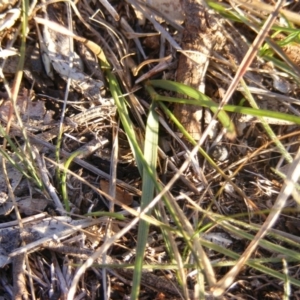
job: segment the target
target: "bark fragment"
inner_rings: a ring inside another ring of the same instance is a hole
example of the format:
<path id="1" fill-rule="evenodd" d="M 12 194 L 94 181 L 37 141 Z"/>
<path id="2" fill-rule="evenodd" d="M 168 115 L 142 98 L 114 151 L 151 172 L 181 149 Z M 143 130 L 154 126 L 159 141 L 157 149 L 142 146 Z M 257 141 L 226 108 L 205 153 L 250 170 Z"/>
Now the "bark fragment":
<path id="1" fill-rule="evenodd" d="M 209 57 L 216 42 L 216 33 L 218 29 L 218 25 L 213 12 L 208 10 L 202 0 L 182 0 L 181 2 L 182 8 L 185 13 L 185 23 L 182 40 L 182 49 L 185 51 L 180 55 L 176 80 L 197 89 L 202 92 L 204 92 L 204 80 L 209 61 Z M 201 136 L 201 131 L 200 120 L 202 116 L 202 108 L 195 105 L 175 104 L 174 110 L 174 114 L 176 117 L 195 140 L 199 140 Z"/>

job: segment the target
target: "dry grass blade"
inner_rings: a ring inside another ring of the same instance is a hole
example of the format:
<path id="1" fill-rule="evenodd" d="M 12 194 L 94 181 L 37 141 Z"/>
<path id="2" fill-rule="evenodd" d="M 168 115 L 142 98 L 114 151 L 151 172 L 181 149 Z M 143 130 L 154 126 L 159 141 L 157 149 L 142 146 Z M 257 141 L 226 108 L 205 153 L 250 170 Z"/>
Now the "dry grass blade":
<path id="1" fill-rule="evenodd" d="M 285 1 L 281 0 L 275 5 L 274 10 L 267 20 L 259 33 L 253 43 L 252 46 L 244 57 L 235 75 L 235 76 L 227 90 L 221 102 L 217 112 L 215 113 L 214 118 L 216 117 L 226 103 L 227 103 L 237 87 L 240 80 L 245 73 L 252 62 L 258 51 L 269 31 L 275 21 L 275 18 L 278 16 L 280 8 L 281 8 Z M 205 139 L 209 131 L 211 124 L 203 134 L 202 139 Z"/>
<path id="2" fill-rule="evenodd" d="M 169 41 L 172 46 L 173 47 L 177 50 L 181 50 L 181 48 L 180 46 L 171 36 L 155 19 L 152 13 L 146 8 L 139 4 L 139 2 L 134 0 L 125 0 L 130 3 L 140 11 L 141 11 L 144 16 L 152 23 L 156 30 L 158 32 L 167 40 Z"/>
<path id="3" fill-rule="evenodd" d="M 209 286 L 213 286 L 216 282 L 215 274 L 210 261 L 208 257 L 203 248 L 199 239 L 195 234 L 194 229 L 184 214 L 181 208 L 177 205 L 176 200 L 169 196 L 170 205 L 173 209 L 179 220 L 180 224 L 182 224 L 182 228 L 186 233 L 188 237 L 193 237 L 193 245 L 192 249 L 190 249 L 195 260 L 199 266 L 199 274 L 205 274 Z M 199 294 L 199 298 L 202 298 L 204 295 L 204 279 L 202 276 L 202 280 L 198 283 L 200 291 Z"/>
<path id="4" fill-rule="evenodd" d="M 299 178 L 300 170 L 300 149 L 299 149 L 296 156 L 293 161 L 290 167 L 288 172 L 286 181 L 278 196 L 276 201 L 268 217 L 246 250 L 237 263 L 212 289 L 212 295 L 216 297 L 221 296 L 225 291 L 232 283 L 234 279 L 249 258 L 253 252 L 257 247 L 260 240 L 265 236 L 268 231 L 274 224 L 277 220 L 288 198 L 293 192 L 295 185 Z"/>
<path id="5" fill-rule="evenodd" d="M 257 11 L 257 10 L 265 12 L 266 14 L 270 14 L 274 12 L 274 8 L 272 5 L 255 0 L 250 1 L 244 0 L 232 0 L 237 4 L 243 6 L 247 8 L 253 8 L 256 13 Z M 298 14 L 288 10 L 284 9 L 281 8 L 280 11 L 283 15 L 287 17 L 289 21 L 295 24 L 300 24 L 299 22 L 299 18 Z"/>

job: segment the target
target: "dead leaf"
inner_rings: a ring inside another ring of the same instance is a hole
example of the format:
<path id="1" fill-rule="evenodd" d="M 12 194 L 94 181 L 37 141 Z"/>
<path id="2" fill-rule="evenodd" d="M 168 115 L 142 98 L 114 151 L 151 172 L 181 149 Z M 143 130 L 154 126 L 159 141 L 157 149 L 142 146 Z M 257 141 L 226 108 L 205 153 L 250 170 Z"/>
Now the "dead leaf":
<path id="1" fill-rule="evenodd" d="M 29 118 L 42 120 L 46 112 L 45 103 L 46 102 L 38 100 L 36 101 L 30 101 L 27 109 L 26 113 Z"/>
<path id="2" fill-rule="evenodd" d="M 14 191 L 21 181 L 23 174 L 17 170 L 15 166 L 14 166 L 8 162 L 6 162 L 6 167 L 7 175 L 13 191 Z M 0 191 L 6 191 L 7 189 L 6 182 L 4 174 L 3 175 L 1 171 L 0 173 Z M 14 155 L 13 154 L 12 159 L 20 168 L 24 168 L 25 167 L 21 164 L 16 155 Z M 0 167 L 2 171 L 2 169 L 3 167 L 1 163 Z"/>
<path id="3" fill-rule="evenodd" d="M 27 197 L 23 197 L 18 199 L 17 200 L 19 211 L 27 216 L 33 215 L 37 213 L 38 212 L 44 211 L 47 206 L 48 205 L 53 203 L 44 198 L 35 198 Z"/>
<path id="4" fill-rule="evenodd" d="M 118 186 L 116 186 L 116 194 L 115 199 L 120 202 L 126 205 L 131 205 L 133 201 L 133 196 L 127 191 L 123 189 Z M 109 194 L 109 182 L 105 180 L 100 180 L 100 186 L 101 190 L 107 194 Z"/>
<path id="5" fill-rule="evenodd" d="M 95 80 L 83 72 L 83 62 L 77 53 L 72 51 L 70 44 L 69 37 L 68 37 L 60 32 L 55 30 L 49 26 L 44 26 L 43 33 L 43 37 L 39 36 L 41 49 L 43 49 L 42 59 L 46 70 L 49 77 L 53 76 L 51 65 L 56 72 L 65 80 L 71 79 L 71 84 L 74 89 L 93 100 L 101 102 L 101 96 L 99 92 L 103 86 L 103 82 L 99 80 Z M 45 19 L 52 18 L 57 22 L 56 15 L 53 10 L 54 6 L 49 6 L 47 11 L 50 15 Z M 70 56 L 73 56 L 73 62 L 71 68 L 70 61 Z M 55 6 L 56 8 L 60 8 L 61 12 L 63 6 Z"/>
<path id="6" fill-rule="evenodd" d="M 19 93 L 17 98 L 16 105 L 17 108 L 19 113 L 22 115 L 26 112 L 27 107 L 28 91 L 27 89 L 23 88 Z M 9 114 L 11 105 L 11 101 L 6 99 L 0 107 L 0 115 L 2 120 L 7 121 L 8 119 Z M 15 117 L 13 113 L 12 120 L 15 120 Z"/>

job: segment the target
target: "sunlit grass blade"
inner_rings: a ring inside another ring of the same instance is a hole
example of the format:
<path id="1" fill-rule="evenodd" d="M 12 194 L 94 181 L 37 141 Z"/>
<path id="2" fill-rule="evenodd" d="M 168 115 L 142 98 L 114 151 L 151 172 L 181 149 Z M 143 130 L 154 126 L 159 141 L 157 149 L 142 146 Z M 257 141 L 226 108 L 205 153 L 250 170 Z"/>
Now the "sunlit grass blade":
<path id="1" fill-rule="evenodd" d="M 120 118 L 125 131 L 139 170 L 141 175 L 143 171 L 143 167 L 148 167 L 143 157 L 143 154 L 137 142 L 133 124 L 129 116 L 126 101 L 119 84 L 117 78 L 111 69 L 111 66 L 106 57 L 101 47 L 96 44 L 96 43 L 74 34 L 66 28 L 56 23 L 51 21 L 36 17 L 35 21 L 41 24 L 52 26 L 54 30 L 58 31 L 63 34 L 70 36 L 84 44 L 88 48 L 96 55 L 99 60 L 100 66 L 101 64 L 101 69 L 105 72 L 109 86 L 109 89 L 117 107 Z"/>
<path id="2" fill-rule="evenodd" d="M 281 280 L 285 280 L 286 279 L 286 275 L 281 273 L 261 264 L 260 262 L 255 262 L 255 260 L 249 260 L 245 263 L 249 266 L 265 274 L 270 276 Z M 226 256 L 237 260 L 240 256 L 240 254 L 236 253 L 229 249 L 227 249 L 216 244 L 203 239 L 202 238 L 201 243 L 201 244 L 209 249 L 216 251 L 218 253 L 226 255 Z M 295 286 L 299 288 L 300 286 L 300 281 L 292 277 L 289 277 L 290 283 Z"/>
<path id="3" fill-rule="evenodd" d="M 179 283 L 183 288 L 183 293 L 187 294 L 186 290 L 187 292 L 186 286 L 187 288 L 186 279 L 186 275 L 182 256 L 180 252 L 174 236 L 171 232 L 166 230 L 163 227 L 161 230 L 163 237 L 167 254 L 169 256 L 169 260 L 171 263 L 175 263 L 178 267 L 177 275 L 177 279 Z M 165 206 L 162 201 L 157 206 L 154 211 L 156 218 L 166 224 L 169 224 L 169 220 L 173 219 L 166 213 Z M 168 201 L 166 198 L 164 202 Z"/>
<path id="4" fill-rule="evenodd" d="M 202 105 L 208 108 L 215 114 L 218 110 L 218 105 L 208 97 L 203 94 L 195 89 L 183 84 L 176 82 L 165 80 L 153 80 L 149 82 L 152 86 L 169 90 L 177 93 L 182 94 L 197 100 L 202 100 L 200 101 L 206 105 Z M 234 123 L 233 123 L 228 115 L 225 111 L 221 110 L 218 115 L 219 120 L 226 129 L 229 136 L 235 136 L 236 134 Z"/>
<path id="5" fill-rule="evenodd" d="M 123 215 L 119 213 L 116 213 L 104 211 L 94 211 L 96 212 L 92 212 L 85 214 L 86 216 L 103 217 L 115 218 L 116 219 L 122 221 L 126 220 L 126 217 Z"/>
<path id="6" fill-rule="evenodd" d="M 82 153 L 81 151 L 77 151 L 73 153 L 69 157 L 64 164 L 64 169 L 61 176 L 61 190 L 62 196 L 66 211 L 69 212 L 70 212 L 70 207 L 68 198 L 67 187 L 67 173 L 71 163 L 74 159 L 77 156 Z"/>
<path id="7" fill-rule="evenodd" d="M 202 147 L 198 147 L 198 151 L 215 170 L 229 183 L 233 186 L 237 193 L 247 201 L 248 205 L 255 209 L 257 209 L 257 207 L 245 194 L 230 178 L 230 177 L 225 174 L 221 168 L 219 168 L 209 155 L 206 153 Z M 161 102 L 158 103 L 166 115 L 177 127 L 180 131 L 190 143 L 194 146 L 197 144 L 196 142 L 192 137 L 185 129 L 170 110 Z M 153 101 L 157 101 L 163 98 L 165 97 L 163 96 L 159 96 L 154 90 L 151 86 L 148 86 L 147 89 Z M 180 100 L 185 101 L 185 98 Z M 171 98 L 175 100 L 177 99 L 175 98 Z"/>
<path id="8" fill-rule="evenodd" d="M 281 120 L 290 122 L 296 124 L 300 124 L 300 117 L 275 111 L 245 107 L 241 106 L 230 105 L 226 105 L 223 107 L 224 111 L 243 114 L 258 117 L 266 117 L 271 118 L 275 120 Z M 197 105 L 205 107 L 213 107 L 217 110 L 218 104 L 211 101 L 207 101 L 211 99 L 209 97 L 189 87 L 192 90 L 197 93 L 190 93 L 191 97 L 196 100 L 184 99 L 164 96 L 154 93 L 156 94 L 151 95 L 152 99 L 156 101 L 161 101 L 173 103 L 183 103 L 193 105 Z M 153 80 L 148 82 L 153 86 L 161 88 L 179 93 L 180 93 L 176 88 L 177 83 L 174 83 L 174 85 L 165 85 L 166 80 Z"/>
<path id="9" fill-rule="evenodd" d="M 194 209 L 198 210 L 208 217 L 212 222 L 211 226 L 215 226 L 217 224 L 223 228 L 226 232 L 230 232 L 234 237 L 239 238 L 246 239 L 250 241 L 253 240 L 254 236 L 246 231 L 253 230 L 258 231 L 261 226 L 255 226 L 235 219 L 231 216 L 223 216 L 203 209 L 196 204 L 190 201 L 193 205 Z M 285 259 L 293 261 L 299 261 L 300 257 L 299 252 L 285 247 L 274 242 L 267 241 L 266 239 L 262 239 L 259 243 L 261 247 L 262 247 L 271 253 L 278 253 L 284 255 Z M 286 275 L 272 269 L 263 265 L 259 259 L 251 259 L 246 262 L 246 264 L 263 273 L 282 280 L 286 280 Z M 238 259 L 240 255 L 231 250 L 201 238 L 201 244 L 210 249 L 223 254 L 233 259 Z M 290 283 L 298 287 L 300 286 L 300 281 L 293 278 L 289 276 Z M 272 239 L 276 238 L 281 242 L 281 236 L 272 234 Z"/>
<path id="10" fill-rule="evenodd" d="M 167 116 L 177 127 L 180 131 L 190 143 L 194 146 L 198 143 L 192 138 L 192 137 L 185 129 L 182 125 L 176 118 L 172 112 L 161 102 L 159 104 L 162 109 Z M 245 197 L 242 192 L 230 179 L 223 171 L 222 169 L 217 166 L 217 165 L 212 159 L 205 151 L 202 147 L 198 147 L 199 152 L 214 169 L 218 171 L 224 179 L 226 179 L 229 183 L 233 185 L 238 193 L 244 197 Z M 154 90 L 149 86 L 147 89 L 151 96 L 152 100 L 156 101 L 157 100 L 162 98 L 156 94 Z M 186 99 L 180 99 L 184 101 Z"/>
<path id="11" fill-rule="evenodd" d="M 253 240 L 254 235 L 247 232 L 250 231 L 257 232 L 260 228 L 260 226 L 253 224 L 249 224 L 244 222 L 237 219 L 241 217 L 241 215 L 225 216 L 220 215 L 203 209 L 197 205 L 193 203 L 193 208 L 206 215 L 213 222 L 206 224 L 207 230 L 210 226 L 214 226 L 217 224 L 221 227 L 227 232 L 231 233 L 233 237 L 250 240 L 249 241 Z M 296 251 L 285 247 L 280 244 L 276 244 L 265 239 L 261 239 L 259 243 L 260 246 L 269 251 L 273 253 L 275 252 L 283 255 L 288 258 L 300 261 L 300 255 L 298 250 Z M 267 236 L 277 240 L 281 242 L 288 243 L 294 247 L 300 247 L 299 245 L 294 245 L 296 243 L 278 234 L 271 232 Z"/>
<path id="12" fill-rule="evenodd" d="M 155 112 L 155 108 L 156 104 L 154 102 L 150 108 L 146 126 L 146 131 L 144 147 L 144 156 L 146 161 L 149 166 L 152 173 L 152 177 L 154 177 L 156 173 L 156 169 L 158 152 L 158 133 L 159 125 L 157 113 Z M 144 253 L 147 241 L 149 229 L 150 224 L 144 220 L 140 220 L 138 231 L 137 245 L 135 267 L 133 279 L 133 285 L 131 295 L 131 299 L 138 299 L 143 263 Z M 153 198 L 155 189 L 155 185 L 149 173 L 144 169 L 143 174 L 141 206 L 141 209 L 143 209 L 150 203 Z"/>
<path id="13" fill-rule="evenodd" d="M 285 259 L 282 259 L 284 273 L 285 277 L 284 284 L 284 293 L 283 300 L 287 300 L 290 299 L 291 293 L 291 288 L 288 274 L 289 272 L 289 270 L 287 262 Z"/>
<path id="14" fill-rule="evenodd" d="M 292 157 L 285 148 L 275 134 L 270 126 L 263 117 L 259 117 L 259 119 L 263 127 L 271 140 L 274 141 L 275 145 L 276 145 L 280 152 L 289 163 L 291 163 L 293 159 Z M 258 105 L 257 105 L 244 80 L 242 79 L 241 78 L 241 83 L 244 89 L 244 94 L 248 101 L 251 106 L 256 109 L 259 109 Z"/>
<path id="15" fill-rule="evenodd" d="M 28 159 L 28 154 L 23 152 L 24 150 L 16 145 L 6 133 L 2 126 L 0 124 L 0 135 L 2 135 L 5 139 L 13 151 L 14 155 L 18 158 L 19 162 L 16 162 L 7 152 L 2 149 L 0 149 L 0 154 L 15 168 L 27 178 L 31 180 L 36 184 L 38 188 L 43 189 L 43 185 L 41 181 L 37 171 L 34 163 L 32 159 Z"/>
<path id="16" fill-rule="evenodd" d="M 111 71 L 107 71 L 108 79 L 109 81 L 110 91 L 113 97 L 118 110 L 119 115 L 123 126 L 127 136 L 134 156 L 140 173 L 141 175 L 143 171 L 143 166 L 145 166 L 143 155 L 141 150 L 138 144 L 136 136 L 132 122 L 129 115 L 125 98 L 122 95 L 117 79 Z"/>

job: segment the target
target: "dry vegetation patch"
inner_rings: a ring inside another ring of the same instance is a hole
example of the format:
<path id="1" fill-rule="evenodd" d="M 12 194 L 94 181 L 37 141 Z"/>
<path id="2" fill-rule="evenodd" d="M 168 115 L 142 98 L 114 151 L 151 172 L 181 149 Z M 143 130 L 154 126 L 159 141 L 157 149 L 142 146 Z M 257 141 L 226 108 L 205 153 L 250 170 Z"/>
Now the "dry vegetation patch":
<path id="1" fill-rule="evenodd" d="M 0 297 L 6 299 L 128 299 L 191 299 L 299 299 L 299 272 L 299 168 L 300 119 L 299 103 L 299 21 L 296 16 L 300 8 L 297 2 L 280 7 L 281 1 L 216 1 L 184 0 L 180 1 L 98 1 L 80 0 L 75 3 L 67 1 L 0 1 L 1 18 L 0 29 L 1 48 L 0 117 Z"/>

